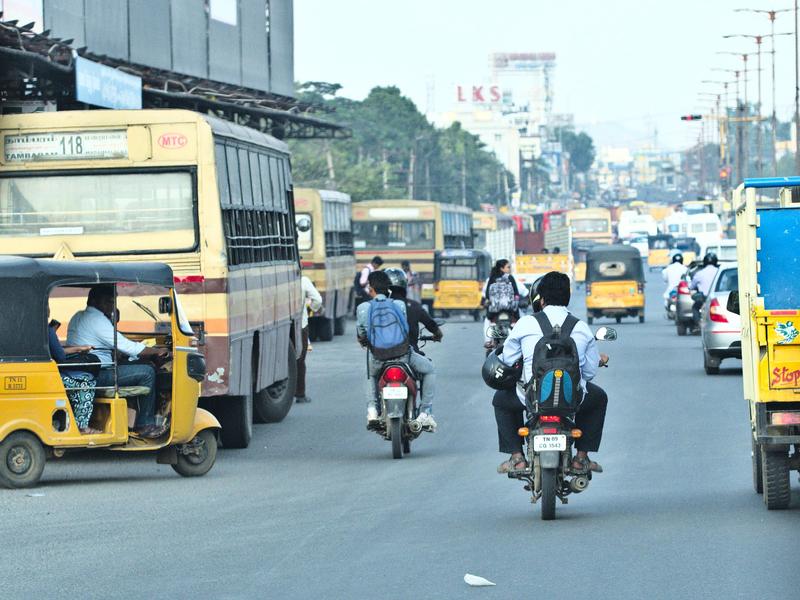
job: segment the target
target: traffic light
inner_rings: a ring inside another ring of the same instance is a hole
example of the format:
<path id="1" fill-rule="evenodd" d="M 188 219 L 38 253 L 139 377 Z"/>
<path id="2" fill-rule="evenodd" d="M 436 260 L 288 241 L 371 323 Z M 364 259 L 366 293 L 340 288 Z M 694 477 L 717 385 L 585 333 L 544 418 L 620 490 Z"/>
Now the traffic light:
<path id="1" fill-rule="evenodd" d="M 702 120 L 702 115 L 692 114 L 691 115 L 687 115 L 681 116 L 681 120 L 686 121 L 691 121 Z"/>

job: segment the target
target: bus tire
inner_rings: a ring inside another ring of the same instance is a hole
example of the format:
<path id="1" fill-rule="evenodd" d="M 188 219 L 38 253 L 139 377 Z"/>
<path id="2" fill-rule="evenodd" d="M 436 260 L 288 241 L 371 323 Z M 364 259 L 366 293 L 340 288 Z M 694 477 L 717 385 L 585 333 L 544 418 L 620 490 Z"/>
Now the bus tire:
<path id="1" fill-rule="evenodd" d="M 334 320 L 326 317 L 321 317 L 316 319 L 316 336 L 319 341 L 325 342 L 332 341 L 334 334 Z"/>
<path id="2" fill-rule="evenodd" d="M 289 412 L 294 400 L 294 394 L 297 381 L 297 360 L 294 345 L 290 340 L 288 351 L 288 377 L 271 385 L 257 393 L 254 400 L 254 412 L 258 422 L 273 423 L 282 421 Z"/>
<path id="3" fill-rule="evenodd" d="M 338 336 L 345 335 L 347 326 L 347 319 L 346 315 L 344 315 L 339 317 L 335 318 L 334 323 L 334 335 Z"/>
<path id="4" fill-rule="evenodd" d="M 253 396 L 250 394 L 242 396 L 226 396 L 220 397 L 216 400 L 217 416 L 221 424 L 220 439 L 225 448 L 247 448 L 252 438 L 253 428 Z"/>

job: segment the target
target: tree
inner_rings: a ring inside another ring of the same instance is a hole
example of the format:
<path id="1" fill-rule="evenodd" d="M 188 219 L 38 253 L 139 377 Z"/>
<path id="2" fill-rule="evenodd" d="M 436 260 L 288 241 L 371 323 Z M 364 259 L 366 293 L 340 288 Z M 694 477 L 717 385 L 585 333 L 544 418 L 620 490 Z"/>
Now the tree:
<path id="1" fill-rule="evenodd" d="M 592 138 L 584 132 L 576 133 L 570 128 L 561 128 L 558 133 L 562 144 L 562 149 L 569 154 L 570 160 L 570 168 L 571 174 L 588 172 L 595 160 L 596 154 Z"/>

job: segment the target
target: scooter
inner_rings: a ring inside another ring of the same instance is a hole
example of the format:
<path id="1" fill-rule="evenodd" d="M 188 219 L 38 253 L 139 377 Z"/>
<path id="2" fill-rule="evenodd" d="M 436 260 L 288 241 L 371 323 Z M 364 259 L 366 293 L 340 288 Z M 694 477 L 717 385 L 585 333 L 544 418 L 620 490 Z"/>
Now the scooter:
<path id="1" fill-rule="evenodd" d="M 528 466 L 524 469 L 510 471 L 507 477 L 525 482 L 524 490 L 531 492 L 531 503 L 541 502 L 541 520 L 554 520 L 556 515 L 556 498 L 559 498 L 562 504 L 567 504 L 569 494 L 580 493 L 588 488 L 592 476 L 591 471 L 577 473 L 572 466 L 574 457 L 572 452 L 575 441 L 582 436 L 582 431 L 575 426 L 575 413 L 567 414 L 563 412 L 540 410 L 528 403 L 527 410 L 528 417 L 525 426 L 519 429 L 518 434 L 525 438 L 526 444 Z M 618 336 L 614 329 L 602 327 L 596 331 L 595 338 L 600 341 L 614 341 Z"/>
<path id="2" fill-rule="evenodd" d="M 411 442 L 416 439 L 425 431 L 432 431 L 428 428 L 423 426 L 416 420 L 418 415 L 417 397 L 421 389 L 421 381 L 409 364 L 400 360 L 392 360 L 383 364 L 377 383 L 379 401 L 380 418 L 373 430 L 386 440 L 392 442 L 392 455 L 394 459 L 400 459 L 411 450 Z M 423 346 L 426 341 L 439 341 L 432 336 L 421 335 L 418 339 Z"/>

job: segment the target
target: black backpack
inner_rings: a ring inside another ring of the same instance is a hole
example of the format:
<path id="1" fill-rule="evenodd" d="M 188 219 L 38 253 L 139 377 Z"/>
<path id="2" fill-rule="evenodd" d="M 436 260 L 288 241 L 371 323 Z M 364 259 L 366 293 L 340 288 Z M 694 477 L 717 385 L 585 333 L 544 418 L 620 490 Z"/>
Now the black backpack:
<path id="1" fill-rule="evenodd" d="M 582 398 L 580 360 L 575 342 L 570 336 L 575 326 L 580 321 L 570 313 L 561 327 L 553 327 L 543 311 L 533 314 L 540 326 L 543 334 L 535 346 L 532 361 L 532 377 L 526 386 L 528 406 L 533 413 L 562 414 L 572 414 L 576 412 Z"/>

